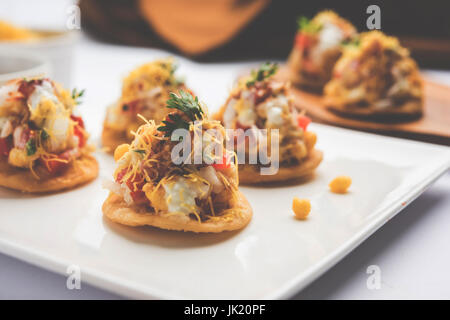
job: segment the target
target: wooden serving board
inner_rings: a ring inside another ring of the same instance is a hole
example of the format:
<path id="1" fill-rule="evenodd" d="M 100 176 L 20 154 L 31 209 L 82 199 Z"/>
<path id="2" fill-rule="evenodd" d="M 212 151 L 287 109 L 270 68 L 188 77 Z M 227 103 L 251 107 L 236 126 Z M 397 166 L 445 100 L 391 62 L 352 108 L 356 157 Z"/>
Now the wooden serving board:
<path id="1" fill-rule="evenodd" d="M 327 124 L 381 134 L 441 144 L 450 146 L 450 87 L 436 83 L 424 78 L 425 89 L 424 113 L 421 118 L 406 122 L 379 122 L 343 117 L 325 108 L 322 102 L 322 97 L 320 94 L 308 92 L 292 86 L 292 91 L 298 108 L 306 111 L 307 115 L 314 121 Z M 286 67 L 282 67 L 277 74 L 277 77 L 284 80 L 288 80 L 288 71 Z"/>

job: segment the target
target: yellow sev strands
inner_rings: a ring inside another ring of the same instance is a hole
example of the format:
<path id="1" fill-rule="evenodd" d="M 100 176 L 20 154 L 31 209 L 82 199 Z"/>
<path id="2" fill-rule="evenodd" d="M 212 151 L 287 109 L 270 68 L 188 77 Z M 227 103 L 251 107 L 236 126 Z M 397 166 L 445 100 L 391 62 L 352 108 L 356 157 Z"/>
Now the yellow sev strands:
<path id="1" fill-rule="evenodd" d="M 198 166 L 192 164 L 180 166 L 176 166 L 171 162 L 170 157 L 164 157 L 164 153 L 172 151 L 160 145 L 156 147 L 157 143 L 161 141 L 166 141 L 169 143 L 170 139 L 162 135 L 154 121 L 145 119 L 142 115 L 138 115 L 145 123 L 134 132 L 131 132 L 135 138 L 129 147 L 128 151 L 119 159 L 117 168 L 114 174 L 115 179 L 117 179 L 118 174 L 126 168 L 126 172 L 121 181 L 133 180 L 139 175 L 145 179 L 145 183 L 144 188 L 150 191 L 150 195 L 145 191 L 147 198 L 153 198 L 163 185 L 169 182 L 178 176 L 182 176 L 187 179 L 193 182 L 201 182 L 211 188 L 211 183 L 200 175 Z M 202 219 L 225 218 L 235 214 L 234 209 L 222 209 L 218 213 L 214 206 L 214 200 L 210 193 L 200 208 L 195 205 L 185 205 L 198 222 L 202 222 Z M 232 180 L 218 170 L 216 172 L 219 179 L 229 193 L 229 198 L 226 205 L 229 207 L 231 202 L 237 201 L 237 188 L 238 184 L 237 165 L 231 163 L 234 167 L 234 173 L 236 178 Z M 205 130 L 215 128 L 223 134 L 226 133 L 219 121 L 211 120 L 203 118 L 191 123 L 189 130 L 194 135 L 201 133 L 205 133 Z M 153 207 L 156 213 L 166 216 L 180 215 L 187 216 L 182 212 L 162 212 L 157 208 Z M 211 135 L 211 139 L 223 146 L 223 139 L 222 141 Z M 171 200 L 171 194 L 165 199 L 169 204 Z M 238 157 L 233 150 L 233 157 L 236 162 Z M 138 182 L 142 183 L 142 179 L 134 184 L 136 190 Z M 232 153 L 224 148 L 223 153 Z M 183 189 L 178 197 L 183 198 Z M 159 176 L 161 172 L 164 172 L 164 176 Z M 148 188 L 145 185 L 151 184 Z M 199 188 L 199 193 L 203 192 Z M 191 156 L 193 148 L 191 148 Z"/>

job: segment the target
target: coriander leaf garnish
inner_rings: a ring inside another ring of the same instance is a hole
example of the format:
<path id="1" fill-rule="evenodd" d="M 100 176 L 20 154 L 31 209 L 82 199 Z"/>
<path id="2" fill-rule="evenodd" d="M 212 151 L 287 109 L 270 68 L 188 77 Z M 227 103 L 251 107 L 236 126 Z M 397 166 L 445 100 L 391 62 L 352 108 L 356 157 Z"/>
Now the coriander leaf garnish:
<path id="1" fill-rule="evenodd" d="M 253 85 L 257 82 L 262 81 L 270 77 L 275 74 L 278 68 L 278 63 L 273 63 L 267 62 L 263 64 L 262 64 L 258 70 L 252 70 L 251 74 L 251 78 L 246 82 L 247 87 L 249 87 Z"/>
<path id="2" fill-rule="evenodd" d="M 36 149 L 36 145 L 34 139 L 30 139 L 26 144 L 26 148 L 27 156 L 31 156 L 35 154 L 37 150 Z"/>
<path id="3" fill-rule="evenodd" d="M 146 151 L 142 149 L 133 149 L 135 150 L 131 150 L 142 155 L 145 155 Z"/>
<path id="4" fill-rule="evenodd" d="M 352 38 L 343 40 L 341 43 L 342 46 L 347 47 L 358 47 L 360 44 L 360 39 L 358 37 L 354 37 Z"/>
<path id="5" fill-rule="evenodd" d="M 169 114 L 168 116 L 168 120 L 161 121 L 164 123 L 164 126 L 159 126 L 156 130 L 163 132 L 165 137 L 171 137 L 172 133 L 177 129 L 184 129 L 189 130 L 189 123 L 184 120 L 179 114 Z"/>
<path id="6" fill-rule="evenodd" d="M 44 128 L 43 130 L 42 128 L 41 133 L 41 139 L 44 141 L 48 139 L 49 135 Z"/>
<path id="7" fill-rule="evenodd" d="M 198 97 L 193 98 L 193 95 L 183 90 L 179 90 L 179 96 L 175 93 L 171 92 L 169 94 L 170 98 L 166 103 L 166 107 L 176 109 L 181 111 L 188 117 L 190 121 L 194 121 L 202 118 L 204 113 L 198 100 Z M 163 125 L 158 127 L 157 130 L 163 132 L 165 137 L 170 137 L 176 129 L 184 129 L 189 130 L 190 124 L 181 115 L 176 113 L 171 113 L 173 114 L 169 114 L 167 120 L 162 121 Z"/>
<path id="8" fill-rule="evenodd" d="M 81 104 L 80 98 L 84 95 L 85 91 L 85 89 L 83 89 L 80 91 L 78 91 L 75 87 L 72 91 L 72 98 L 75 102 L 76 106 L 77 105 Z"/>
<path id="9" fill-rule="evenodd" d="M 183 90 L 179 90 L 179 97 L 176 93 L 170 92 L 169 94 L 170 98 L 167 102 L 167 108 L 172 108 L 177 109 L 183 112 L 192 121 L 202 118 L 203 113 L 204 113 L 198 100 L 198 97 L 194 97 L 189 93 Z"/>
<path id="10" fill-rule="evenodd" d="M 298 30 L 301 31 L 308 33 L 312 33 L 313 34 L 319 32 L 322 27 L 322 26 L 316 23 L 315 23 L 310 19 L 304 16 L 302 16 L 297 20 Z"/>

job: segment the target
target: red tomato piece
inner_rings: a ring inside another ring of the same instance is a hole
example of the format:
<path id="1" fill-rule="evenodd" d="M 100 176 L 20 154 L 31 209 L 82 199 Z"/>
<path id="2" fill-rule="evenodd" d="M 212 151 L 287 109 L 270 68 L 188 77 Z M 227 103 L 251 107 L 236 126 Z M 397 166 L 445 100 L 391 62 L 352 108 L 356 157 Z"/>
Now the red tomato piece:
<path id="1" fill-rule="evenodd" d="M 297 120 L 298 126 L 304 130 L 305 131 L 306 131 L 308 126 L 311 121 L 312 120 L 308 117 L 302 115 L 298 115 Z"/>
<path id="2" fill-rule="evenodd" d="M 295 41 L 295 46 L 299 49 L 301 50 L 308 47 L 309 46 L 311 42 L 309 37 L 307 34 L 300 32 L 296 34 Z"/>
<path id="3" fill-rule="evenodd" d="M 72 115 L 70 117 L 73 121 L 77 122 L 77 123 L 80 127 L 84 129 L 85 128 L 83 119 L 81 119 L 83 118 L 78 116 Z"/>
<path id="4" fill-rule="evenodd" d="M 230 166 L 230 164 L 226 155 L 224 154 L 222 158 L 222 159 L 221 163 L 214 163 L 212 164 L 213 168 L 217 170 L 221 170 L 228 169 Z"/>
<path id="5" fill-rule="evenodd" d="M 70 159 L 69 154 L 65 152 L 50 159 L 40 158 L 39 157 L 39 162 L 45 166 L 50 173 L 58 173 L 60 172 L 68 166 L 68 160 Z"/>
<path id="6" fill-rule="evenodd" d="M 147 201 L 146 195 L 145 194 L 142 190 L 142 189 L 145 184 L 145 180 L 141 174 L 136 174 L 136 175 L 133 180 L 132 178 L 128 179 L 126 183 L 129 189 L 131 190 L 130 195 L 135 203 L 143 203 Z M 126 168 L 121 171 L 117 174 L 116 182 L 121 183 L 123 182 L 123 177 L 125 176 L 127 172 L 127 168 Z"/>
<path id="7" fill-rule="evenodd" d="M 74 127 L 74 135 L 78 137 L 78 141 L 79 141 L 78 145 L 81 149 L 86 143 L 86 138 L 84 134 L 84 122 L 82 118 L 77 116 L 71 115 L 71 119 L 76 122 L 76 125 Z"/>
<path id="8" fill-rule="evenodd" d="M 76 125 L 74 128 L 74 133 L 78 138 L 78 147 L 83 148 L 86 143 L 86 138 L 83 131 L 80 127 L 81 126 Z"/>
<path id="9" fill-rule="evenodd" d="M 0 139 L 0 157 L 1 155 L 5 156 L 9 156 L 10 151 L 12 148 L 12 140 L 10 135 L 9 137 L 3 138 Z"/>
<path id="10" fill-rule="evenodd" d="M 135 203 L 143 203 L 147 202 L 147 198 L 145 194 L 142 190 L 140 190 L 136 191 L 130 192 L 130 195 Z"/>

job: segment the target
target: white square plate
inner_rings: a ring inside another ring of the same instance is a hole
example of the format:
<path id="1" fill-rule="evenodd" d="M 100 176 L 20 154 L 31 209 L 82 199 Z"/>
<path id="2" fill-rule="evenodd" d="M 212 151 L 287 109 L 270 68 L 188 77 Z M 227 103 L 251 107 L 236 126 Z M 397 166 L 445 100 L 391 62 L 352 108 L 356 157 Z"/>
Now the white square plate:
<path id="1" fill-rule="evenodd" d="M 436 179 L 448 169 L 450 164 L 450 150 L 445 147 L 367 134 L 315 124 L 310 126 L 319 136 L 318 148 L 324 151 L 325 157 L 317 171 L 315 179 L 305 184 L 275 187 L 241 187 L 255 211 L 253 219 L 247 227 L 239 232 L 200 235 L 159 230 L 154 228 L 129 228 L 112 223 L 102 217 L 101 206 L 108 193 L 100 187 L 102 179 L 110 179 L 114 166 L 113 158 L 98 152 L 101 169 L 100 177 L 92 183 L 71 191 L 53 195 L 37 196 L 26 195 L 0 188 L 0 251 L 53 271 L 65 274 L 69 265 L 78 265 L 81 271 L 81 280 L 125 296 L 140 298 L 202 298 L 206 299 L 285 298 L 294 294 L 331 267 L 420 194 Z M 291 207 L 293 196 L 311 199 L 312 211 L 307 221 L 294 220 Z M 353 182 L 349 194 L 341 195 L 329 193 L 327 185 L 331 179 L 342 174 L 352 176 Z"/>

